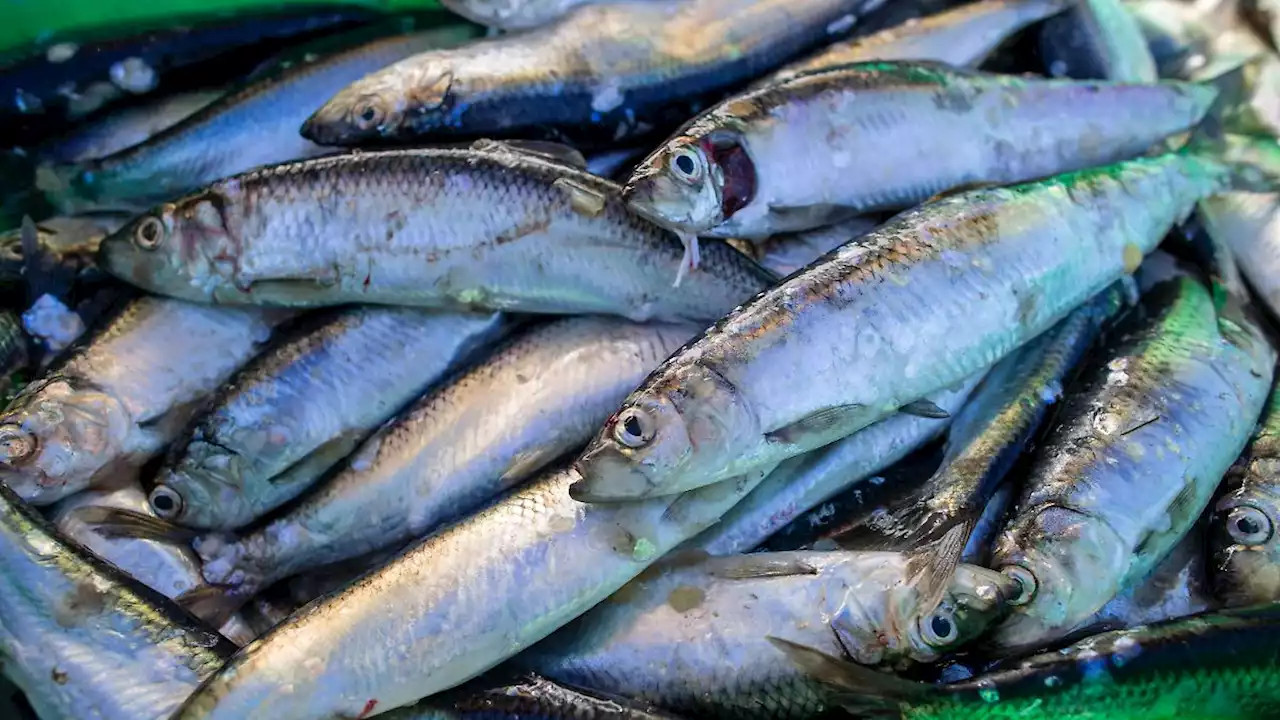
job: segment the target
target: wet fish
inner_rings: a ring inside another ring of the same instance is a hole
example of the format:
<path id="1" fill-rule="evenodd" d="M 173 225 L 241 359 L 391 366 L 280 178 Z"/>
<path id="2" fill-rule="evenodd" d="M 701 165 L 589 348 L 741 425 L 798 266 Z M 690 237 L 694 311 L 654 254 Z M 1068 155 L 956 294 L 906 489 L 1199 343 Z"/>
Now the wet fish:
<path id="1" fill-rule="evenodd" d="M 701 549 L 712 555 L 728 555 L 751 551 L 798 517 L 899 460 L 944 432 L 949 424 L 945 419 L 899 414 L 881 421 L 829 446 L 783 462 L 749 495 L 724 516 L 720 522 L 689 543 L 689 547 Z M 950 414 L 957 412 L 981 377 L 976 376 L 955 389 L 938 394 L 931 402 Z"/>
<path id="2" fill-rule="evenodd" d="M 832 684 L 846 698 L 846 707 L 855 712 L 891 713 L 912 720 L 947 720 L 1044 717 L 1059 720 L 1089 720 L 1095 718 L 1170 720 L 1190 717 L 1229 720 L 1260 720 L 1271 717 L 1280 698 L 1275 677 L 1280 668 L 1280 606 L 1268 605 L 1248 609 L 1228 610 L 1093 636 L 1061 650 L 1036 655 L 1006 669 L 995 670 L 972 679 L 946 685 L 915 683 L 874 672 L 816 650 L 777 640 L 778 647 L 813 675 Z"/>
<path id="3" fill-rule="evenodd" d="M 48 519 L 63 536 L 78 543 L 125 572 L 132 578 L 170 599 L 204 585 L 199 558 L 188 546 L 133 538 L 107 538 L 95 532 L 93 522 L 100 508 L 119 508 L 141 513 L 150 513 L 146 494 L 135 478 L 118 478 L 114 487 L 85 490 L 59 502 L 48 510 Z M 256 636 L 241 617 L 234 616 L 219 628 L 220 634 L 239 645 L 247 644 Z"/>
<path id="4" fill-rule="evenodd" d="M 535 675 L 531 675 L 518 681 L 493 686 L 483 682 L 487 675 L 443 697 L 428 698 L 412 706 L 395 710 L 383 716 L 389 720 L 679 720 L 664 711 L 650 705 L 587 690 L 566 687 Z"/>
<path id="5" fill-rule="evenodd" d="M 1142 311 L 1116 329 L 1117 340 L 1104 349 L 1067 394 L 1056 426 L 1042 443 L 1011 516 L 995 546 L 992 563 L 1024 585 L 1012 615 L 995 629 L 988 641 L 1001 648 L 1039 647 L 1078 628 L 1124 588 L 1144 579 L 1192 527 L 1232 462 L 1240 454 L 1262 409 L 1271 382 L 1276 355 L 1259 328 L 1229 300 L 1221 309 L 1199 280 L 1177 275 L 1156 283 L 1143 297 Z"/>
<path id="6" fill-rule="evenodd" d="M 3 673 L 20 688 L 41 718 L 93 717 L 108 720 L 158 719 L 167 717 L 205 679 L 215 672 L 236 647 L 156 594 L 62 536 L 7 488 L 0 485 L 0 630 L 0 649 L 4 656 Z"/>
<path id="7" fill-rule="evenodd" d="M 151 493 L 151 505 L 159 517 L 190 527 L 231 530 L 242 526 L 300 494 L 349 453 L 378 426 L 416 398 L 458 362 L 505 331 L 506 323 L 500 314 L 438 314 L 416 309 L 357 307 L 339 312 L 294 334 L 239 371 L 174 445 Z"/>
<path id="8" fill-rule="evenodd" d="M 257 352 L 270 334 L 275 317 L 254 308 L 215 308 L 166 299 L 146 297 L 131 301 L 106 322 L 79 347 L 68 352 L 28 386 L 0 414 L 0 479 L 27 501 L 39 505 L 48 504 L 107 479 L 156 455 L 183 427 L 200 402 Z M 175 338 L 183 339 L 180 347 L 173 344 Z"/>
<path id="9" fill-rule="evenodd" d="M 1273 391 L 1268 400 L 1259 425 L 1249 445 L 1235 467 L 1226 475 L 1214 504 L 1209 532 L 1211 577 L 1216 596 L 1229 605 L 1238 606 L 1280 600 L 1280 538 L 1275 531 L 1280 522 L 1280 392 Z"/>
<path id="10" fill-rule="evenodd" d="M 613 593 L 669 550 L 708 527 L 758 483 L 764 472 L 681 495 L 635 503 L 586 505 L 570 498 L 567 488 L 579 479 L 573 470 L 558 469 L 546 473 L 485 510 L 430 537 L 344 591 L 312 604 L 240 654 L 189 700 L 173 719 L 219 718 L 284 720 L 370 714 L 402 706 L 465 682 L 547 636 Z"/>
<path id="11" fill-rule="evenodd" d="M 531 312 L 617 314 L 636 320 L 711 320 L 772 283 L 774 277 L 726 245 L 707 244 L 698 273 L 692 271 L 674 291 L 670 283 L 684 265 L 681 245 L 662 230 L 629 214 L 622 204 L 616 184 L 511 145 L 489 143 L 479 149 L 413 150 L 360 153 L 283 165 L 215 183 L 203 192 L 155 209 L 103 242 L 105 268 L 137 285 L 156 292 L 200 301 L 310 306 L 362 302 L 470 309 L 483 308 Z"/>
<path id="12" fill-rule="evenodd" d="M 293 65 L 286 65 L 232 91 L 145 142 L 82 164 L 48 166 L 37 182 L 54 203 L 67 212 L 98 208 L 140 209 L 195 190 L 214 181 L 259 167 L 322 154 L 324 150 L 299 136 L 298 129 L 312 109 L 343 86 L 394 61 L 428 49 L 459 43 L 472 36 L 473 30 L 466 26 L 449 26 L 417 33 L 388 37 L 330 54 L 319 53 Z M 369 31 L 357 31 L 356 36 L 367 40 Z"/>
<path id="13" fill-rule="evenodd" d="M 37 156 L 43 161 L 53 163 L 77 163 L 107 156 L 143 142 L 194 113 L 222 95 L 221 90 L 198 90 L 165 96 L 152 102 L 119 111 L 59 138 L 40 150 Z"/>
<path id="14" fill-rule="evenodd" d="M 804 230 L 869 211 L 908 207 L 946 190 L 966 185 L 1012 183 L 1114 162 L 1138 155 L 1162 138 L 1196 125 L 1217 94 L 1211 87 L 1171 81 L 1155 85 L 1122 85 L 987 74 L 930 63 L 860 63 L 811 73 L 727 99 L 690 122 L 640 164 L 625 186 L 624 199 L 635 212 L 679 233 L 755 239 L 786 231 Z M 804 174 L 790 171 L 799 164 L 809 169 Z"/>
<path id="15" fill-rule="evenodd" d="M 981 63 L 1004 41 L 1027 26 L 1056 14 L 1070 6 L 1072 0 L 980 0 L 861 37 L 836 43 L 806 59 L 788 65 L 756 84 L 762 86 L 807 72 L 867 61 L 921 60 L 936 61 L 959 67 L 973 67 Z"/>
<path id="16" fill-rule="evenodd" d="M 579 6 L 601 2 L 604 0 L 442 0 L 441 4 L 450 10 L 472 21 L 489 27 L 507 30 L 521 30 L 541 26 L 558 19 Z"/>
<path id="17" fill-rule="evenodd" d="M 1046 22 L 1041 31 L 1040 49 L 1051 76 L 1084 79 L 1094 78 L 1123 82 L 1145 83 L 1154 82 L 1159 78 L 1156 64 L 1138 21 L 1121 0 L 1082 0 L 1067 12 Z"/>
<path id="18" fill-rule="evenodd" d="M 898 553 L 797 552 L 763 553 L 716 558 L 688 567 L 653 567 L 586 614 L 513 662 L 556 680 L 647 701 L 693 717 L 811 718 L 833 709 L 824 689 L 771 647 L 767 637 L 774 635 L 866 664 L 897 668 L 929 662 L 973 639 L 1006 610 L 1004 593 L 1017 588 L 995 571 L 962 565 L 937 610 L 930 609 L 911 580 L 908 557 Z"/>
<path id="19" fill-rule="evenodd" d="M 424 53 L 394 64 L 349 85 L 316 111 L 301 129 L 304 136 L 322 145 L 353 145 L 383 139 L 401 140 L 463 136 L 524 135 L 539 129 L 583 141 L 615 143 L 623 138 L 677 122 L 702 103 L 831 39 L 846 34 L 860 15 L 882 5 L 881 0 L 649 0 L 586 5 L 540 29 L 477 42 L 451 50 Z"/>
<path id="20" fill-rule="evenodd" d="M 971 376 L 1052 326 L 1078 305 L 1136 267 L 1176 222 L 1188 216 L 1198 199 L 1226 189 L 1259 169 L 1239 167 L 1195 151 L 1144 158 L 1004 189 L 977 190 L 947 197 L 904 213 L 858 241 L 850 243 L 736 309 L 662 365 L 625 402 L 577 461 L 585 481 L 574 490 L 576 498 L 593 501 L 621 500 L 676 492 L 777 462 L 845 437 L 934 391 Z"/>
<path id="21" fill-rule="evenodd" d="M 1154 568 L 1146 579 L 1125 589 L 1105 605 L 1093 616 L 1088 625 L 1107 625 L 1115 629 L 1133 627 L 1196 614 L 1219 607 L 1211 594 L 1205 566 L 1206 557 L 1204 551 L 1206 537 L 1202 523 L 1197 523 L 1159 564 Z"/>
<path id="22" fill-rule="evenodd" d="M 272 582 L 311 567 L 327 564 L 414 539 L 468 512 L 523 481 L 560 456 L 581 446 L 633 385 L 696 332 L 696 327 L 677 325 L 637 325 L 617 319 L 586 317 L 561 320 L 517 336 L 467 371 L 434 389 L 368 439 L 344 465 L 289 511 L 244 536 L 206 535 L 194 543 L 204 562 L 204 577 L 233 598 L 245 599 Z"/>
<path id="23" fill-rule="evenodd" d="M 754 258 L 764 267 L 780 277 L 786 277 L 840 246 L 873 230 L 880 224 L 874 217 L 862 216 L 817 229 L 774 235 L 762 241 L 733 243 L 736 248 Z"/>

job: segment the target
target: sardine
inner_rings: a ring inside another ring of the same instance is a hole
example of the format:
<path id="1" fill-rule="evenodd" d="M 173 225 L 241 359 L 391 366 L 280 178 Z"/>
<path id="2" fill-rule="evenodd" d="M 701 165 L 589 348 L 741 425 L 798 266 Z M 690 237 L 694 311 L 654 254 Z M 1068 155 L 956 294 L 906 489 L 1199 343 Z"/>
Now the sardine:
<path id="1" fill-rule="evenodd" d="M 1196 279 L 1176 275 L 1155 284 L 1144 296 L 1141 313 L 1116 328 L 1117 341 L 1102 350 L 1067 394 L 1056 426 L 1043 441 L 1009 521 L 995 546 L 992 563 L 1023 584 L 1013 614 L 995 629 L 988 641 L 1001 648 L 1039 647 L 1078 628 L 1124 588 L 1142 580 L 1188 532 L 1209 501 L 1225 472 L 1242 450 L 1264 405 L 1277 357 L 1260 330 L 1230 298 L 1219 310 L 1209 291 Z"/>
<path id="2" fill-rule="evenodd" d="M 343 591 L 312 604 L 241 653 L 192 697 L 173 719 L 287 720 L 368 715 L 408 704 L 463 683 L 539 641 L 609 596 L 668 551 L 709 526 L 759 482 L 763 472 L 676 496 L 626 504 L 584 504 L 570 498 L 568 488 L 580 478 L 573 470 L 556 468 L 483 511 L 428 538 Z"/>
<path id="3" fill-rule="evenodd" d="M 507 325 L 500 314 L 438 314 L 416 309 L 357 307 L 339 312 L 281 342 L 237 373 L 174 445 L 151 493 L 151 503 L 158 516 L 188 527 L 229 530 L 243 526 L 305 491 L 330 467 L 352 452 L 369 433 L 421 394 L 455 364 L 501 334 Z"/>
<path id="4" fill-rule="evenodd" d="M 461 42 L 474 34 L 468 26 L 450 26 L 417 33 L 383 38 L 338 53 L 312 55 L 310 60 L 283 67 L 232 91 L 145 142 L 85 163 L 47 167 L 38 184 L 64 212 L 97 208 L 140 209 L 192 191 L 214 181 L 258 167 L 314 156 L 326 151 L 298 135 L 298 128 L 313 108 L 348 83 L 393 62 L 425 50 Z M 357 31 L 360 37 L 368 37 L 368 31 Z"/>
<path id="5" fill-rule="evenodd" d="M 1110 625 L 1112 629 L 1129 628 L 1201 613 L 1220 606 L 1211 595 L 1205 565 L 1205 534 L 1202 523 L 1197 523 L 1144 580 L 1126 589 L 1106 603 L 1085 625 Z"/>
<path id="6" fill-rule="evenodd" d="M 525 135 L 536 129 L 569 135 L 583 142 L 614 142 L 686 116 L 700 104 L 833 38 L 843 36 L 862 14 L 882 4 L 881 0 L 649 0 L 586 5 L 540 29 L 481 41 L 450 50 L 423 53 L 394 64 L 349 85 L 316 111 L 302 128 L 302 135 L 322 145 L 351 145 L 384 139 L 406 140 L 423 137 Z"/>
<path id="7" fill-rule="evenodd" d="M 847 64 L 871 61 L 920 60 L 940 62 L 959 67 L 976 67 L 1008 38 L 1027 26 L 1058 13 L 1070 6 L 1072 0 L 979 0 L 872 34 L 836 43 L 806 59 L 786 66 L 756 84 L 763 86 L 801 74 Z"/>
<path id="8" fill-rule="evenodd" d="M 277 166 L 213 184 L 203 192 L 155 209 L 103 242 L 105 268 L 151 291 L 201 301 L 309 306 L 364 302 L 470 309 L 481 308 L 531 312 L 616 314 L 638 320 L 714 319 L 773 282 L 773 276 L 724 244 L 706 244 L 699 271 L 690 273 L 677 290 L 670 283 L 684 265 L 681 245 L 666 232 L 626 212 L 616 184 L 511 145 L 488 143 L 480 149 L 414 150 L 361 153 Z"/>
<path id="9" fill-rule="evenodd" d="M 165 96 L 149 103 L 118 111 L 54 141 L 38 152 L 37 156 L 42 162 L 57 163 L 77 163 L 107 156 L 138 144 L 179 122 L 223 95 L 221 90 L 198 90 Z"/>
<path id="10" fill-rule="evenodd" d="M 765 268 L 781 277 L 785 277 L 806 266 L 832 250 L 875 229 L 880 223 L 871 216 L 861 216 L 828 226 L 811 230 L 774 235 L 762 241 L 735 243 L 735 247 L 751 256 Z"/>
<path id="11" fill-rule="evenodd" d="M 908 558 L 900 553 L 856 552 L 757 553 L 712 559 L 687 567 L 654 566 L 573 623 L 513 661 L 557 681 L 639 699 L 699 718 L 813 718 L 833 708 L 824 689 L 771 647 L 766 637 L 777 636 L 834 654 L 847 654 L 859 663 L 900 669 L 931 661 L 973 639 L 1007 610 L 1005 593 L 1017 587 L 994 571 L 962 565 L 936 610 L 921 605 L 922 598 L 911 578 Z"/>
<path id="12" fill-rule="evenodd" d="M 1187 130 L 1201 120 L 1218 93 L 1211 87 L 1176 81 L 1141 86 L 1042 79 L 974 72 L 932 63 L 860 63 L 810 73 L 724 100 L 686 125 L 641 163 L 626 184 L 623 197 L 635 212 L 679 233 L 756 239 L 780 232 L 808 229 L 869 211 L 908 207 L 937 194 L 963 185 L 1015 183 L 1135 157 L 1164 137 Z"/>
<path id="13" fill-rule="evenodd" d="M 0 479 L 29 502 L 43 506 L 110 478 L 114 473 L 137 467 L 161 451 L 183 427 L 201 401 L 261 349 L 277 317 L 253 308 L 215 308 L 166 299 L 146 297 L 129 302 L 80 346 L 68 352 L 41 377 L 25 387 L 0 416 Z"/>
<path id="14" fill-rule="evenodd" d="M 1082 0 L 1064 14 L 1046 22 L 1041 31 L 1040 51 L 1052 76 L 1140 83 L 1155 82 L 1159 77 L 1156 64 L 1137 20 L 1121 0 Z"/>
<path id="15" fill-rule="evenodd" d="M 518 681 L 497 685 L 481 684 L 489 676 L 484 676 L 442 697 L 429 698 L 411 706 L 395 710 L 383 716 L 386 720 L 680 720 L 674 716 L 649 704 L 606 695 L 595 691 L 566 687 L 535 675 L 530 675 Z"/>
<path id="16" fill-rule="evenodd" d="M 602 2 L 606 0 L 441 0 L 441 4 L 448 9 L 474 22 L 493 28 L 505 30 L 522 30 L 541 26 L 560 18 L 578 6 Z"/>
<path id="17" fill-rule="evenodd" d="M 1138 264 L 1201 197 L 1221 191 L 1259 171 L 1198 153 L 1182 152 L 1141 159 L 1003 189 L 978 190 L 947 197 L 904 213 L 858 241 L 846 245 L 741 306 L 663 364 L 628 398 L 577 462 L 585 481 L 574 490 L 576 498 L 593 501 L 622 500 L 677 492 L 778 462 L 843 438 L 925 396 L 979 372 L 1050 327 Z"/>
<path id="18" fill-rule="evenodd" d="M 146 495 L 136 478 L 118 478 L 114 487 L 86 490 L 60 501 L 49 509 L 48 518 L 59 532 L 125 572 L 136 581 L 171 599 L 204 585 L 199 558 L 188 546 L 136 538 L 106 538 L 96 532 L 92 523 L 100 508 L 118 508 L 140 513 L 150 513 Z M 219 627 L 220 634 L 239 645 L 247 644 L 256 636 L 241 617 L 234 616 Z"/>
<path id="19" fill-rule="evenodd" d="M 22 690 L 41 718 L 101 718 L 105 720 L 164 719 L 235 651 L 235 646 L 163 598 L 62 536 L 19 499 L 8 487 L 0 486 L 0 652 L 4 655 L 3 672 Z"/>

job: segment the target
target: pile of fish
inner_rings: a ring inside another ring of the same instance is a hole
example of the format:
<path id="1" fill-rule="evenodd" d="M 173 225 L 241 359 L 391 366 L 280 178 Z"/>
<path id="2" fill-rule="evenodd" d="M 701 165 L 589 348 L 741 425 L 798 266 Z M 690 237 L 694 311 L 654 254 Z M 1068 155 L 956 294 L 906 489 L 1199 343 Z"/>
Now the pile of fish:
<path id="1" fill-rule="evenodd" d="M 0 670 L 15 687 L 7 717 L 134 719 L 509 718 L 1280 718 L 1280 391 L 1275 389 L 1280 287 L 1280 5 L 1132 0 L 444 0 L 447 11 L 387 21 L 294 17 L 310 33 L 249 72 L 231 61 L 217 84 L 174 83 L 180 65 L 151 67 L 154 83 L 80 102 L 41 84 L 94 59 L 73 45 L 1 72 L 23 86 L 28 136 L 48 113 L 46 136 L 7 151 L 4 208 L 23 205 L 0 245 Z"/>

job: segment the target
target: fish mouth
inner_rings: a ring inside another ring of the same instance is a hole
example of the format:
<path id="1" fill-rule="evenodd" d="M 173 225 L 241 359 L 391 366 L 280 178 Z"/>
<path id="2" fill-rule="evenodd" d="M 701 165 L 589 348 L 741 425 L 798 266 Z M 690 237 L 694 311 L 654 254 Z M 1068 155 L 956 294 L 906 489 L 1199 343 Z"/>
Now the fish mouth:
<path id="1" fill-rule="evenodd" d="M 580 478 L 568 488 L 570 497 L 578 502 L 591 503 L 604 503 L 633 501 L 656 496 L 656 485 L 643 471 L 642 466 L 614 448 L 607 445 L 585 454 L 573 464 Z"/>

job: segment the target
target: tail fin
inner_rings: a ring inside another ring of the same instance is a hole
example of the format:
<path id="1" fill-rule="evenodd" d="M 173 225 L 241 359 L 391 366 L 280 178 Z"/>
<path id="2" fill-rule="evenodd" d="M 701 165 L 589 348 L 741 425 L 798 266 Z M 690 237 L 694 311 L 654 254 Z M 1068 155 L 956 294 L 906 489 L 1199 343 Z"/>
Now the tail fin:
<path id="1" fill-rule="evenodd" d="M 133 538 L 178 543 L 189 543 L 201 534 L 197 531 L 176 525 L 140 512 L 116 508 L 90 506 L 82 508 L 78 512 L 82 520 L 101 536 L 109 538 Z"/>
<path id="2" fill-rule="evenodd" d="M 209 585 L 203 585 L 187 591 L 176 597 L 175 601 L 184 609 L 214 627 L 221 627 L 249 598 L 230 594 L 220 587 Z"/>
<path id="3" fill-rule="evenodd" d="M 774 636 L 767 636 L 768 641 L 808 676 L 831 687 L 835 692 L 836 701 L 856 716 L 872 715 L 897 716 L 904 705 L 926 702 L 938 692 L 932 686 L 904 679 L 829 655 L 819 650 Z"/>

